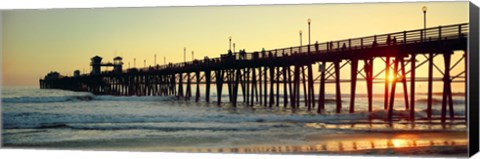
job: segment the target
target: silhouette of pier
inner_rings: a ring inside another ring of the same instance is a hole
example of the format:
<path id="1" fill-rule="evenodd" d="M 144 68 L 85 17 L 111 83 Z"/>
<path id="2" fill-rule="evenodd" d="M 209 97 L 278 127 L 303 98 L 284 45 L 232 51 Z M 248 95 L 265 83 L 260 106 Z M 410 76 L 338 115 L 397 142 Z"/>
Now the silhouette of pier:
<path id="1" fill-rule="evenodd" d="M 372 112 L 373 84 L 378 83 L 384 84 L 384 109 L 389 111 L 385 118 L 392 122 L 397 84 L 402 84 L 401 89 L 404 95 L 405 109 L 410 111 L 410 120 L 415 120 L 415 94 L 416 82 L 428 82 L 427 105 L 428 118 L 432 119 L 432 96 L 433 82 L 443 82 L 443 91 L 441 113 L 441 120 L 455 119 L 453 104 L 451 82 L 467 82 L 466 66 L 467 38 L 469 30 L 468 23 L 458 24 L 384 34 L 350 39 L 268 50 L 264 50 L 248 53 L 243 50 L 234 53 L 230 51 L 217 58 L 207 58 L 181 63 L 154 66 L 145 68 L 121 70 L 121 60 L 108 65 L 118 69 L 101 73 L 98 68 L 102 65 L 97 56 L 92 59 L 92 73 L 81 75 L 77 73 L 71 77 L 64 77 L 56 73 L 51 73 L 44 78 L 40 80 L 40 87 L 47 89 L 62 89 L 78 91 L 87 91 L 96 94 L 103 94 L 123 96 L 176 96 L 190 101 L 192 97 L 197 103 L 203 95 L 206 102 L 210 102 L 211 85 L 215 85 L 217 94 L 216 102 L 219 106 L 222 102 L 223 86 L 226 85 L 229 102 L 235 107 L 239 101 L 243 102 L 250 106 L 260 104 L 266 107 L 281 106 L 296 109 L 300 107 L 300 92 L 303 91 L 305 107 L 310 111 L 315 110 L 319 113 L 325 113 L 325 85 L 331 83 L 335 85 L 335 97 L 336 112 L 340 113 L 344 108 L 340 83 L 345 82 L 350 83 L 350 102 L 347 108 L 350 113 L 355 113 L 355 98 L 358 81 L 366 81 L 368 100 L 368 111 Z M 428 65 L 427 78 L 418 78 L 416 69 L 423 65 Z M 449 72 L 463 60 L 465 64 L 465 71 L 454 75 Z M 378 60 L 385 62 L 384 69 L 379 72 L 373 72 L 373 63 Z M 451 56 L 456 50 L 461 50 L 465 53 L 462 58 L 457 61 L 453 62 Z M 350 76 L 347 80 L 340 77 L 340 73 L 344 67 L 350 67 Z M 443 56 L 443 64 L 434 63 L 434 59 Z M 433 70 L 439 71 L 442 76 L 434 77 Z M 312 74 L 315 70 L 321 72 L 317 78 Z M 320 64 L 318 69 L 311 68 L 313 64 Z M 319 84 L 319 91 L 314 90 L 314 84 Z M 417 56 L 426 57 L 422 62 L 418 60 Z M 200 87 L 205 87 L 205 92 L 201 93 Z M 243 100 L 238 100 L 240 91 Z M 390 74 L 394 77 L 389 81 Z M 443 69 L 436 65 L 443 65 Z M 379 77 L 384 73 L 385 77 Z"/>

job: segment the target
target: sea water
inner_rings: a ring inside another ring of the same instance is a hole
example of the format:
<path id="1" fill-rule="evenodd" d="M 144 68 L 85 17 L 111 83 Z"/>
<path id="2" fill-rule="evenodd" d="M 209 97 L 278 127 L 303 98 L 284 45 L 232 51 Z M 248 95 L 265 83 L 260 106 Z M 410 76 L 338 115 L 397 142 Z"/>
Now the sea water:
<path id="1" fill-rule="evenodd" d="M 222 105 L 216 105 L 216 93 L 212 91 L 210 103 L 205 102 L 204 96 L 196 103 L 193 96 L 191 100 L 179 99 L 173 96 L 122 96 L 96 95 L 86 92 L 78 92 L 50 89 L 41 89 L 34 87 L 3 87 L 2 92 L 2 145 L 8 147 L 39 147 L 126 150 L 185 151 L 196 151 L 227 148 L 273 146 L 315 145 L 323 141 L 325 150 L 332 145 L 328 136 L 334 135 L 355 136 L 376 133 L 437 131 L 442 132 L 457 131 L 466 133 L 466 127 L 463 120 L 450 121 L 448 126 L 439 125 L 434 121 L 417 120 L 415 125 L 408 121 L 400 118 L 392 124 L 384 121 L 385 111 L 383 111 L 383 95 L 375 95 L 373 103 L 375 112 L 369 113 L 367 109 L 367 96 L 361 93 L 356 96 L 356 112 L 352 114 L 348 113 L 350 94 L 342 94 L 343 111 L 339 114 L 335 113 L 335 94 L 327 94 L 326 112 L 322 114 L 316 114 L 317 106 L 310 111 L 303 104 L 303 94 L 299 109 L 293 110 L 288 106 L 284 107 L 281 94 L 278 108 L 275 103 L 271 108 L 256 104 L 252 107 L 241 102 L 242 97 L 240 92 L 238 107 L 233 107 L 228 101 L 228 95 L 222 95 Z M 464 94 L 454 95 L 455 113 L 457 117 L 464 117 Z M 416 100 L 416 115 L 418 119 L 425 118 L 425 103 L 423 97 Z M 396 100 L 396 115 L 409 114 L 404 110 L 403 99 L 401 95 Z M 434 117 L 440 114 L 441 95 L 434 93 Z M 362 138 L 353 139 L 355 144 L 362 142 Z M 421 93 L 417 96 L 426 96 Z M 456 142 L 467 141 L 462 139 Z"/>

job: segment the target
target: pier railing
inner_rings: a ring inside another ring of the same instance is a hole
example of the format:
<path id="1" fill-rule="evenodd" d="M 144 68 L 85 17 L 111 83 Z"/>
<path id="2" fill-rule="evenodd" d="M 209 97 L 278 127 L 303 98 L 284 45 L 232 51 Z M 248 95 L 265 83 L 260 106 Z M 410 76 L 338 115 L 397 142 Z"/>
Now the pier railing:
<path id="1" fill-rule="evenodd" d="M 313 54 L 334 53 L 340 51 L 363 49 L 393 45 L 400 45 L 434 41 L 443 40 L 464 38 L 468 36 L 469 28 L 469 23 L 462 23 L 460 24 L 456 24 L 444 26 L 440 26 L 392 33 L 369 36 L 335 41 L 331 41 L 320 43 L 316 43 L 308 45 L 275 49 L 241 53 L 237 52 L 228 54 L 222 54 L 221 57 L 213 58 L 206 58 L 202 60 L 196 60 L 178 63 L 173 63 L 144 68 L 140 68 L 139 71 L 157 70 L 181 68 L 203 64 L 214 64 L 224 62 L 228 62 L 240 60 L 255 60 L 273 58 L 278 58 L 300 54 Z"/>
<path id="2" fill-rule="evenodd" d="M 469 23 L 460 23 L 462 24 L 457 24 L 442 26 L 432 27 L 424 29 L 420 29 L 369 36 L 335 41 L 331 41 L 320 43 L 283 48 L 241 53 L 237 52 L 229 54 L 223 54 L 219 57 L 213 58 L 196 59 L 192 61 L 176 63 L 171 63 L 164 65 L 159 65 L 142 68 L 136 68 L 124 70 L 123 73 L 127 73 L 132 72 L 132 70 L 141 72 L 150 71 L 156 71 L 168 69 L 173 69 L 184 68 L 188 66 L 196 66 L 208 64 L 216 64 L 224 62 L 229 62 L 241 60 L 257 60 L 273 58 L 278 58 L 301 54 L 314 54 L 333 53 L 341 51 L 364 49 L 376 47 L 381 47 L 391 45 L 400 45 L 433 41 L 465 38 L 468 36 L 469 28 Z"/>

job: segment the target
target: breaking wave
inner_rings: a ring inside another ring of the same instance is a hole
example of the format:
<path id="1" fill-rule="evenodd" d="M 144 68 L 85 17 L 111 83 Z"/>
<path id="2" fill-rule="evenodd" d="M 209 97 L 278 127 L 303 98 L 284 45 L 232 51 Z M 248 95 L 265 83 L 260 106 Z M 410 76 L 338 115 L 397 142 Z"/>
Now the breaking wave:
<path id="1" fill-rule="evenodd" d="M 6 98 L 2 98 L 2 102 L 7 103 L 41 103 L 60 102 L 80 101 L 88 101 L 93 100 L 93 96 L 91 95 L 84 95 L 82 96 L 57 96 L 37 97 L 16 97 Z"/>
<path id="2" fill-rule="evenodd" d="M 89 95 L 64 96 L 55 96 L 33 97 L 18 97 L 2 98 L 2 102 L 5 103 L 43 103 L 64 102 L 80 102 L 96 100 L 107 101 L 159 101 L 172 100 L 175 98 L 173 97 L 149 96 L 110 96 L 106 95 L 98 96 L 87 94 Z"/>

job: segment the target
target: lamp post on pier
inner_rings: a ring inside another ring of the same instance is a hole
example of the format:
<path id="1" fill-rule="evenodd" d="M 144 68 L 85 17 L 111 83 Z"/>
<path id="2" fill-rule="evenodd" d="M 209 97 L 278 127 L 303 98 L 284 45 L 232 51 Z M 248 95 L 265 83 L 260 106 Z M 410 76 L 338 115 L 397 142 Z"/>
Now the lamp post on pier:
<path id="1" fill-rule="evenodd" d="M 311 19 L 309 17 L 307 21 L 308 23 L 308 43 L 310 46 L 311 42 L 311 28 L 310 30 L 311 26 L 310 28 L 311 23 Z"/>
<path id="2" fill-rule="evenodd" d="M 184 64 L 186 61 L 186 47 L 184 47 Z"/>
<path id="3" fill-rule="evenodd" d="M 299 52 L 297 53 L 301 53 L 302 39 L 302 30 L 299 30 L 299 39 L 300 41 Z"/>
<path id="4" fill-rule="evenodd" d="M 302 30 L 299 30 L 300 44 L 301 47 L 302 45 Z"/>
<path id="5" fill-rule="evenodd" d="M 424 29 L 426 29 L 426 17 L 427 7 L 425 6 L 423 6 L 422 9 L 424 17 Z"/>
<path id="6" fill-rule="evenodd" d="M 232 49 L 232 38 L 233 37 L 229 36 L 229 51 L 233 50 Z"/>
<path id="7" fill-rule="evenodd" d="M 428 7 L 424 6 L 422 8 L 424 20 L 424 40 L 426 37 L 426 18 L 427 8 Z"/>
<path id="8" fill-rule="evenodd" d="M 300 42 L 300 46 L 302 46 L 302 30 L 299 30 L 299 36 L 300 40 L 299 38 Z"/>

